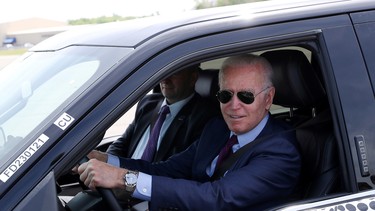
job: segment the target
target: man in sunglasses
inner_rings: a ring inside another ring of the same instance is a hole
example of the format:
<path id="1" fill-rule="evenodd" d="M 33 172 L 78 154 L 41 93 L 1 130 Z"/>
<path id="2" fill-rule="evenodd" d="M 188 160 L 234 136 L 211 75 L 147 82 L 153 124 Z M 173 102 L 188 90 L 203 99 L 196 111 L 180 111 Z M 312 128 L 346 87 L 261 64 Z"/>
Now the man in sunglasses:
<path id="1" fill-rule="evenodd" d="M 272 67 L 263 57 L 245 54 L 228 58 L 223 64 L 219 74 L 219 82 L 220 90 L 217 94 L 223 118 L 215 118 L 206 125 L 200 138 L 185 151 L 176 155 L 161 163 L 151 164 L 141 160 L 121 159 L 121 169 L 111 166 L 102 161 L 92 160 L 81 165 L 78 169 L 82 181 L 93 190 L 97 187 L 118 188 L 127 190 L 131 196 L 148 201 L 150 210 L 166 209 L 171 210 L 264 210 L 279 205 L 292 191 L 298 180 L 300 169 L 300 156 L 297 149 L 294 133 L 289 127 L 275 120 L 270 116 L 269 111 L 275 92 L 272 82 Z M 233 154 L 225 159 L 226 150 Z"/>

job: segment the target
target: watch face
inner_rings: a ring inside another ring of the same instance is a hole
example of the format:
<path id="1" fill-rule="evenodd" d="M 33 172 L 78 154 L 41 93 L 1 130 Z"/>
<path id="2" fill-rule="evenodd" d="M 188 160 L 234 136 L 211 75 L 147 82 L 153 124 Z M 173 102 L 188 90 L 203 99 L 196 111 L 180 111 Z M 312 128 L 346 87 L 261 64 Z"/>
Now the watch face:
<path id="1" fill-rule="evenodd" d="M 137 181 L 137 175 L 133 173 L 128 173 L 125 175 L 126 183 L 130 185 L 131 185 L 136 183 Z"/>

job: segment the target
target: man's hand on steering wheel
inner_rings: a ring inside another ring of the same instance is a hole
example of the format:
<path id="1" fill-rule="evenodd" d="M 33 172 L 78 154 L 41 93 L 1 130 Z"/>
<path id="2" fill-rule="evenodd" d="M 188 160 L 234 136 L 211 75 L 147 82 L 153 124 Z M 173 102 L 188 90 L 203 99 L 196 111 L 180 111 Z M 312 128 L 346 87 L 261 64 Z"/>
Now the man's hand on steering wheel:
<path id="1" fill-rule="evenodd" d="M 97 190 L 102 196 L 104 200 L 111 209 L 115 211 L 122 210 L 120 205 L 112 191 L 111 188 L 124 188 L 124 184 L 122 178 L 128 170 L 114 167 L 106 163 L 100 161 L 96 159 L 90 159 L 86 157 L 80 161 L 77 171 L 80 176 L 80 180 L 82 180 L 86 186 L 93 190 Z M 120 177 L 120 181 L 122 181 L 122 183 L 118 181 L 117 177 Z M 107 176 L 110 175 L 110 177 Z"/>

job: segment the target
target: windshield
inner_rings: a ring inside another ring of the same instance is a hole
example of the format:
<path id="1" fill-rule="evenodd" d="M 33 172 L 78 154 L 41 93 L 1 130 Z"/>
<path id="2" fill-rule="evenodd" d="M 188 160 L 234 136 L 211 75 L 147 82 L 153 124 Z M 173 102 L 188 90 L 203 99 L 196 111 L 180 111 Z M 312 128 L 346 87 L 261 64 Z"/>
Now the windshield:
<path id="1" fill-rule="evenodd" d="M 132 49 L 126 48 L 102 47 L 93 47 L 73 46 L 54 52 L 39 52 L 27 53 L 15 62 L 0 71 L 0 97 L 1 101 L 0 108 L 0 168 L 11 157 L 24 147 L 29 145 L 33 141 L 26 137 L 34 137 L 47 122 L 51 121 L 48 117 L 52 114 L 60 112 L 73 100 L 128 53 Z"/>

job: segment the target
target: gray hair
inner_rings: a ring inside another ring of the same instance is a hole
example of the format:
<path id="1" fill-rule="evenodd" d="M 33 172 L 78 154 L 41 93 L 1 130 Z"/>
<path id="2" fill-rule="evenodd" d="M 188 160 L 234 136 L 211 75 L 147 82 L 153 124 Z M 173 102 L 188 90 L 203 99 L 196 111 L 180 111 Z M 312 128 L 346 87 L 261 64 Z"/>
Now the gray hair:
<path id="1" fill-rule="evenodd" d="M 252 54 L 240 54 L 242 55 L 238 55 L 227 58 L 223 63 L 221 68 L 219 72 L 219 86 L 223 78 L 223 71 L 228 68 L 233 68 L 242 66 L 255 65 L 259 65 L 264 68 L 263 69 L 265 74 L 265 86 L 269 87 L 273 85 L 272 80 L 273 76 L 273 72 L 271 64 L 263 57 Z"/>

